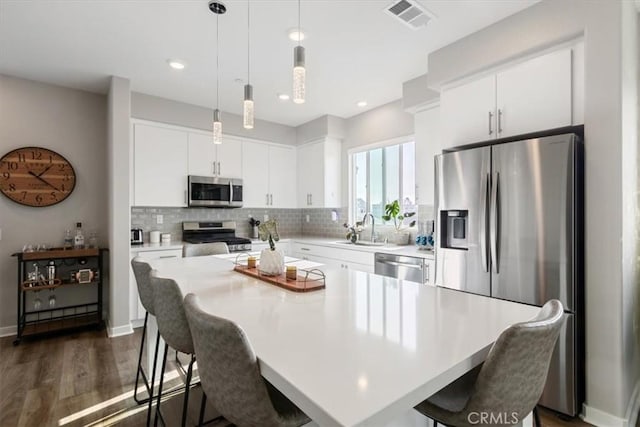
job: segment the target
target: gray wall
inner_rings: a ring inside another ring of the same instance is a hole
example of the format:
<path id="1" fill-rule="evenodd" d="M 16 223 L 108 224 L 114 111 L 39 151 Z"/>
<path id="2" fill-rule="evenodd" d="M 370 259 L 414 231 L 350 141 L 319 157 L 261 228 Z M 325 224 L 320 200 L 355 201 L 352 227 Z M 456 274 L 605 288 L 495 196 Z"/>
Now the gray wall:
<path id="1" fill-rule="evenodd" d="M 184 103 L 154 96 L 133 92 L 131 96 L 131 117 L 211 131 L 212 127 L 213 113 L 212 109 Z M 296 145 L 296 130 L 292 127 L 262 120 L 255 120 L 254 129 L 250 130 L 244 129 L 242 123 L 242 116 L 222 111 L 223 134 L 232 135 L 292 145 Z"/>
<path id="2" fill-rule="evenodd" d="M 637 240 L 639 224 L 637 220 L 637 185 L 632 188 L 623 184 L 631 177 L 622 175 L 627 169 L 634 177 L 637 139 L 637 104 L 635 87 L 631 82 L 638 79 L 637 73 L 629 77 L 623 67 L 636 62 L 638 53 L 635 28 L 637 17 L 633 2 L 601 0 L 567 0 L 563 1 L 543 1 L 517 14 L 429 55 L 429 83 L 435 90 L 445 83 L 483 70 L 583 34 L 585 42 L 585 89 L 584 106 L 586 162 L 585 166 L 586 180 L 586 326 L 587 359 L 585 419 L 601 424 L 619 425 L 632 411 L 634 391 L 638 387 L 640 375 L 640 358 L 637 319 L 640 304 L 638 296 Z M 622 117 L 629 117 L 630 125 L 625 124 Z M 622 95 L 629 88 L 633 94 Z"/>
<path id="3" fill-rule="evenodd" d="M 107 177 L 105 157 L 106 153 L 106 97 L 101 95 L 0 75 L 0 150 L 2 154 L 19 147 L 32 145 L 51 149 L 65 156 L 74 167 L 77 177 L 77 183 L 74 192 L 64 201 L 56 205 L 43 208 L 26 207 L 13 202 L 4 196 L 0 197 L 0 226 L 2 233 L 0 244 L 0 335 L 15 333 L 16 317 L 16 259 L 10 256 L 14 252 L 20 251 L 25 243 L 37 244 L 46 243 L 61 247 L 65 229 L 74 229 L 76 221 L 81 221 L 86 231 L 94 230 L 98 233 L 99 245 L 107 245 Z"/>

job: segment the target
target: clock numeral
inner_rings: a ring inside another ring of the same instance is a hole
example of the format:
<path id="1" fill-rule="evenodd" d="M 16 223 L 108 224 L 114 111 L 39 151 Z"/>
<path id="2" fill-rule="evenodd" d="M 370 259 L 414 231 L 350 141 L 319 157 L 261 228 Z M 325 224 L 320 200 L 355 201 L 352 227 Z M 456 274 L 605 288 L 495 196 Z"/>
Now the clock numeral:
<path id="1" fill-rule="evenodd" d="M 32 156 L 32 160 L 41 160 L 42 158 L 42 152 L 38 151 L 31 151 Z"/>
<path id="2" fill-rule="evenodd" d="M 64 171 L 65 169 L 65 164 L 58 164 L 58 170 L 60 171 Z"/>
<path id="3" fill-rule="evenodd" d="M 39 193 L 37 196 L 36 194 L 35 201 L 39 204 L 41 204 L 43 200 L 42 196 Z"/>
<path id="4" fill-rule="evenodd" d="M 51 192 L 50 195 L 51 195 L 51 199 L 53 200 L 57 200 L 57 194 L 55 192 Z"/>
<path id="5" fill-rule="evenodd" d="M 24 201 L 26 199 L 27 193 L 26 191 L 23 191 L 21 192 L 22 196 L 21 200 Z"/>
<path id="6" fill-rule="evenodd" d="M 8 170 L 17 170 L 18 168 L 18 163 L 16 162 L 7 162 L 7 166 Z"/>
<path id="7" fill-rule="evenodd" d="M 50 164 L 53 163 L 53 156 L 49 155 L 49 162 Z"/>
<path id="8" fill-rule="evenodd" d="M 70 181 L 70 177 L 69 174 L 65 174 L 63 180 L 66 181 Z"/>
<path id="9" fill-rule="evenodd" d="M 19 162 L 24 162 L 26 161 L 26 157 L 24 153 L 18 153 L 18 156 Z"/>
<path id="10" fill-rule="evenodd" d="M 9 172 L 3 172 L 2 177 L 6 180 L 10 179 L 11 175 Z"/>
<path id="11" fill-rule="evenodd" d="M 65 191 L 65 187 L 64 183 L 62 183 L 60 188 L 62 192 L 63 190 L 63 192 Z"/>
<path id="12" fill-rule="evenodd" d="M 13 192 L 14 191 L 16 191 L 16 187 L 14 183 L 10 183 L 9 186 L 9 190 Z"/>

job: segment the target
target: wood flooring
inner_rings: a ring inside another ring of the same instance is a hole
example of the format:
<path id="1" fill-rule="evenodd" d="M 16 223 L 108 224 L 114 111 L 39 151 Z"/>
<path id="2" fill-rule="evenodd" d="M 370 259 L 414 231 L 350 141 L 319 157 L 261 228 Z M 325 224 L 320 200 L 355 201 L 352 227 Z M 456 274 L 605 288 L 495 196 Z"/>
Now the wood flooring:
<path id="1" fill-rule="evenodd" d="M 40 427 L 119 426 L 136 427 L 145 425 L 146 417 L 145 407 L 137 405 L 132 396 L 141 332 L 138 328 L 135 334 L 109 339 L 104 331 L 89 331 L 36 340 L 25 340 L 18 346 L 12 346 L 12 337 L 0 338 L 0 427 Z M 178 426 L 182 410 L 182 394 L 177 394 L 161 405 L 169 426 Z M 549 411 L 541 410 L 542 426 L 549 427 L 583 427 L 589 425 L 578 419 L 563 421 Z M 191 392 L 189 411 L 189 425 L 194 426 L 197 422 L 201 394 L 200 387 L 194 387 Z M 183 381 L 172 364 L 168 369 L 168 374 L 176 378 L 169 383 L 169 387 L 178 387 Z M 229 424 L 223 420 L 216 423 L 206 424 L 211 427 L 223 427 Z M 212 408 L 208 408 L 207 419 L 213 418 L 216 414 Z"/>

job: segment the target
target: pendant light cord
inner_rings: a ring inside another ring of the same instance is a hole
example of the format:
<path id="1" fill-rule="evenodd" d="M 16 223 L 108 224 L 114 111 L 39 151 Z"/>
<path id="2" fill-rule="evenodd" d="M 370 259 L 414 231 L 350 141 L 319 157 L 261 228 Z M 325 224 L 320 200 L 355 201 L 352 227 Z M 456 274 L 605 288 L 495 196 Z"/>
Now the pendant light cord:
<path id="1" fill-rule="evenodd" d="M 216 14 L 216 109 L 219 109 L 219 14 Z"/>
<path id="2" fill-rule="evenodd" d="M 248 0 L 247 3 L 247 34 L 248 40 L 247 47 L 248 45 L 247 54 L 247 83 L 250 84 L 250 0 Z"/>
<path id="3" fill-rule="evenodd" d="M 298 46 L 300 46 L 301 36 L 301 32 L 300 21 L 301 23 L 300 14 L 300 1 L 302 0 L 298 0 Z"/>

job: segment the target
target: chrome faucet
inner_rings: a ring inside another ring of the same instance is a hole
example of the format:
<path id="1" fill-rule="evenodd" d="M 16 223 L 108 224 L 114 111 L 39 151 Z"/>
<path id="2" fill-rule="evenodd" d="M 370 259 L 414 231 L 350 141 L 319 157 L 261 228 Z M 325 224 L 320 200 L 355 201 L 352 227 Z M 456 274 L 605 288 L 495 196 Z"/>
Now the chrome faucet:
<path id="1" fill-rule="evenodd" d="M 371 219 L 371 243 L 375 242 L 375 218 L 372 213 L 368 212 L 363 216 L 362 222 L 362 226 L 365 227 L 366 225 L 366 220 L 369 215 Z"/>

